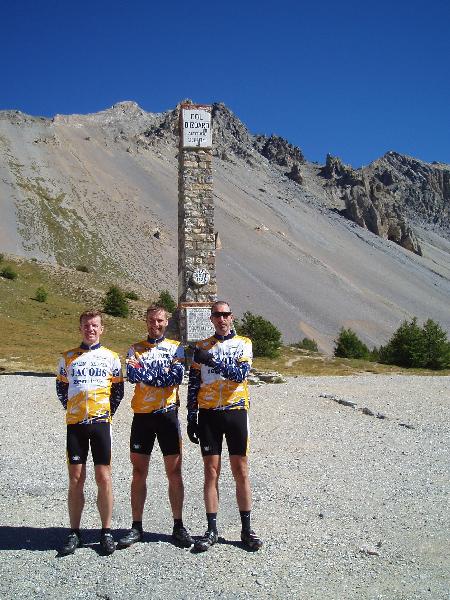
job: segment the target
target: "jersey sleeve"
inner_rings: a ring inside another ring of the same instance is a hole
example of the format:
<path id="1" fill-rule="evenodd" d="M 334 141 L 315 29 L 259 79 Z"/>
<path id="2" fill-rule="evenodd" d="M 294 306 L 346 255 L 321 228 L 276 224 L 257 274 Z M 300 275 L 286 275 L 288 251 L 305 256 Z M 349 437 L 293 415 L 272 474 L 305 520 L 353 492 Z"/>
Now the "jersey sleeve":
<path id="1" fill-rule="evenodd" d="M 189 378 L 187 394 L 187 406 L 188 416 L 198 411 L 198 394 L 200 389 L 201 383 L 201 372 L 197 365 L 194 362 L 191 366 L 189 373 Z"/>
<path id="2" fill-rule="evenodd" d="M 246 379 L 250 370 L 250 364 L 246 361 L 238 361 L 230 364 L 220 363 L 213 369 L 225 378 L 229 380 L 234 382 L 241 383 Z"/>
<path id="3" fill-rule="evenodd" d="M 151 386 L 159 387 L 167 387 L 180 385 L 182 383 L 184 375 L 184 347 L 179 343 L 173 355 L 172 361 L 168 368 L 165 368 L 161 365 L 153 369 Z"/>
<path id="4" fill-rule="evenodd" d="M 142 383 L 156 387 L 172 387 L 181 384 L 184 376 L 184 349 L 180 343 L 177 347 L 172 357 L 172 361 L 168 367 L 164 367 L 162 364 L 150 366 L 140 359 L 140 366 L 136 367 L 127 362 L 127 378 L 130 383 Z M 128 353 L 128 358 L 135 358 L 136 356 L 134 347 L 131 347 Z"/>
<path id="5" fill-rule="evenodd" d="M 242 352 L 240 356 L 231 362 L 218 362 L 214 370 L 228 380 L 241 383 L 247 378 L 251 368 L 253 359 L 252 346 L 250 339 L 243 337 Z"/>
<path id="6" fill-rule="evenodd" d="M 127 381 L 134 384 L 139 383 L 142 381 L 143 370 L 142 366 L 138 367 L 132 366 L 128 361 L 132 359 L 136 359 L 136 351 L 134 346 L 131 346 L 127 352 L 126 361 L 126 375 Z"/>
<path id="7" fill-rule="evenodd" d="M 115 356 L 113 361 L 112 370 L 112 380 L 110 394 L 110 404 L 111 416 L 115 416 L 114 415 L 122 400 L 124 395 L 124 381 L 123 377 L 122 368 L 119 357 Z"/>
<path id="8" fill-rule="evenodd" d="M 163 367 L 159 366 L 153 369 L 149 369 L 148 376 L 146 372 L 143 379 L 143 383 L 149 382 L 152 386 L 159 387 L 164 387 L 175 386 L 181 384 L 184 374 L 184 368 L 181 362 L 172 362 L 167 372 Z"/>
<path id="9" fill-rule="evenodd" d="M 69 384 L 67 376 L 66 366 L 65 362 L 64 357 L 61 357 L 59 361 L 57 369 L 56 382 L 56 391 L 58 398 L 62 405 L 65 410 L 67 409 L 68 395 Z"/>

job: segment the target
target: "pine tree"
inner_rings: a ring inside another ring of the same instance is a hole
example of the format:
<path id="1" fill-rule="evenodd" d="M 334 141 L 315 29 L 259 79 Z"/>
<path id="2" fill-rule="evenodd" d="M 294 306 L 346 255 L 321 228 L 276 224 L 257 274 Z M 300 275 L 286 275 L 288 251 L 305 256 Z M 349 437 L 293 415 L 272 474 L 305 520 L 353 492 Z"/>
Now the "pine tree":
<path id="1" fill-rule="evenodd" d="M 250 312 L 245 312 L 241 321 L 236 325 L 240 334 L 247 336 L 252 340 L 253 350 L 254 357 L 261 356 L 273 358 L 278 356 L 281 343 L 281 332 L 269 321 L 259 315 L 255 315 Z"/>
<path id="2" fill-rule="evenodd" d="M 417 319 L 415 316 L 410 323 L 405 320 L 396 331 L 385 347 L 380 348 L 380 361 L 387 364 L 393 364 L 404 367 L 423 367 L 425 363 L 423 339 L 423 334 L 422 330 L 417 324 Z"/>
<path id="3" fill-rule="evenodd" d="M 447 335 L 439 325 L 431 319 L 428 319 L 424 325 L 422 330 L 423 336 L 423 350 L 424 366 L 431 369 L 444 369 L 450 366 L 450 344 L 447 340 Z"/>
<path id="4" fill-rule="evenodd" d="M 175 301 L 168 290 L 164 290 L 160 292 L 160 294 L 157 303 L 165 308 L 167 312 L 173 314 L 176 309 L 177 309 L 177 305 Z"/>
<path id="5" fill-rule="evenodd" d="M 367 346 L 360 340 L 352 329 L 347 329 L 341 328 L 338 338 L 335 341 L 336 346 L 334 352 L 334 356 L 338 357 L 359 359 L 368 360 L 369 356 L 369 351 Z"/>
<path id="6" fill-rule="evenodd" d="M 125 296 L 123 292 L 116 286 L 111 286 L 106 294 L 104 301 L 104 312 L 110 315 L 115 316 L 126 318 L 128 316 L 129 310 L 128 304 Z"/>

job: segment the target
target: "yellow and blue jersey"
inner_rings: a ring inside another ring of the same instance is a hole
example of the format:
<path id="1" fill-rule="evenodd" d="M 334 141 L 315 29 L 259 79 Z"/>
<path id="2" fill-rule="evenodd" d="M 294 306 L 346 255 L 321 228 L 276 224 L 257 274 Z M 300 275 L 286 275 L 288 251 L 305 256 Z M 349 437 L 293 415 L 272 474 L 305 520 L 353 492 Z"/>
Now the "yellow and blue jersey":
<path id="1" fill-rule="evenodd" d="M 121 364 L 118 354 L 99 344 L 90 347 L 82 344 L 78 347 L 64 352 L 59 360 L 56 384 L 58 397 L 66 410 L 66 424 L 84 424 L 98 422 L 111 422 L 111 419 L 123 396 L 123 380 Z"/>
<path id="2" fill-rule="evenodd" d="M 136 383 L 131 405 L 134 413 L 143 413 L 164 412 L 175 408 L 179 405 L 178 394 L 178 386 L 182 382 L 184 374 L 184 350 L 179 341 L 163 338 L 154 340 L 150 338 L 133 344 L 128 351 L 127 360 L 127 377 L 129 382 Z M 133 366 L 129 361 L 131 358 L 140 362 L 138 367 Z"/>
<path id="3" fill-rule="evenodd" d="M 252 344 L 250 339 L 232 332 L 227 336 L 223 337 L 216 334 L 205 340 L 197 342 L 196 347 L 209 352 L 212 356 L 215 366 L 209 366 L 193 362 L 190 371 L 188 393 L 188 413 L 199 408 L 218 410 L 249 409 L 249 397 L 247 379 L 252 363 Z"/>

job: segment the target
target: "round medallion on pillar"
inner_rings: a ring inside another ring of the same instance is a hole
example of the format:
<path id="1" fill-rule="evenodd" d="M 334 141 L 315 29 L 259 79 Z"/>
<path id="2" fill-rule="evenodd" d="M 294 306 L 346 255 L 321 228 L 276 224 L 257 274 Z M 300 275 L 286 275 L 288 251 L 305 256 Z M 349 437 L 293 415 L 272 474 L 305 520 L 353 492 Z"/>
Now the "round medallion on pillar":
<path id="1" fill-rule="evenodd" d="M 210 275 L 208 271 L 206 269 L 202 268 L 196 268 L 192 274 L 191 278 L 192 282 L 195 286 L 200 287 L 205 285 L 209 283 L 210 279 Z"/>

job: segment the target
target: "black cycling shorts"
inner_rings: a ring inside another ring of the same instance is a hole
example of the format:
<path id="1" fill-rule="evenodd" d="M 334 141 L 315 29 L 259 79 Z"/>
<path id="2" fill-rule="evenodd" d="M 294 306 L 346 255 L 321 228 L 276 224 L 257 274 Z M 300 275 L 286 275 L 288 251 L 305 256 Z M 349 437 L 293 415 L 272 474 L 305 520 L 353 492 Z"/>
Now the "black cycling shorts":
<path id="1" fill-rule="evenodd" d="M 89 424 L 71 424 L 67 425 L 67 460 L 69 464 L 86 464 L 90 445 L 94 465 L 111 465 L 111 426 L 109 422 L 100 422 Z"/>
<path id="2" fill-rule="evenodd" d="M 164 456 L 181 454 L 181 432 L 178 417 L 178 411 L 175 409 L 164 413 L 135 413 L 133 418 L 130 439 L 130 452 L 134 453 L 150 455 L 153 449 L 154 444 L 156 437 L 163 455 Z"/>
<path id="3" fill-rule="evenodd" d="M 242 409 L 222 410 L 200 409 L 198 419 L 199 435 L 201 450 L 203 456 L 212 455 L 220 455 L 222 451 L 223 436 L 225 436 L 228 448 L 229 455 L 247 456 L 249 448 L 249 435 L 248 412 Z"/>

